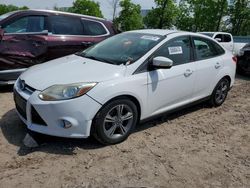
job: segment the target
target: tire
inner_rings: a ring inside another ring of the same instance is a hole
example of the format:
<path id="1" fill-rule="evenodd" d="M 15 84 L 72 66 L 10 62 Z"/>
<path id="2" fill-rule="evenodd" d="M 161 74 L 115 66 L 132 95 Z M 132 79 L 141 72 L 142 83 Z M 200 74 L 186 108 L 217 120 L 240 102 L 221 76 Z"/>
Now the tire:
<path id="1" fill-rule="evenodd" d="M 228 94 L 228 92 L 230 88 L 230 84 L 228 79 L 226 78 L 222 78 L 218 83 L 214 89 L 209 101 L 210 105 L 213 107 L 217 107 L 223 104 Z"/>
<path id="2" fill-rule="evenodd" d="M 138 111 L 136 106 L 133 102 L 126 98 L 121 98 L 109 102 L 103 107 L 101 109 L 97 114 L 93 121 L 92 127 L 93 131 L 93 136 L 100 142 L 105 145 L 116 144 L 121 142 L 127 139 L 127 138 L 131 133 L 136 125 L 138 118 Z"/>

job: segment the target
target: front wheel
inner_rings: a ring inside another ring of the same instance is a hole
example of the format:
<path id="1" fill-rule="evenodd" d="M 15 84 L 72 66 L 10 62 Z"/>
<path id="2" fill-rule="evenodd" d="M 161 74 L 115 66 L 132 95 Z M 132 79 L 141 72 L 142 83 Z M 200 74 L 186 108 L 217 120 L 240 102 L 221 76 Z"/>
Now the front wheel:
<path id="1" fill-rule="evenodd" d="M 227 96 L 228 92 L 230 88 L 230 84 L 228 79 L 224 78 L 222 78 L 216 86 L 211 96 L 210 101 L 209 101 L 211 105 L 215 107 L 219 106 L 223 104 Z"/>
<path id="2" fill-rule="evenodd" d="M 101 109 L 98 113 L 94 119 L 93 124 L 93 133 L 96 139 L 103 144 L 107 145 L 110 144 L 116 144 L 121 142 L 125 140 L 130 134 L 133 130 L 137 122 L 138 118 L 138 111 L 136 106 L 133 102 L 128 99 L 118 99 L 110 102 Z"/>

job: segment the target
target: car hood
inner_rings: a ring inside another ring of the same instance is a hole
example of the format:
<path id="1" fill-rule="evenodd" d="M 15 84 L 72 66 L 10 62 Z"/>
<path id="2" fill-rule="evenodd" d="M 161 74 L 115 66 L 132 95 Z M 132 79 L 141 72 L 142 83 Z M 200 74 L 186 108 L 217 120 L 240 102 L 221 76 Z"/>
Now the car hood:
<path id="1" fill-rule="evenodd" d="M 126 66 L 123 65 L 119 66 L 101 62 L 85 58 L 75 55 L 72 55 L 53 60 L 46 63 L 34 66 L 25 71 L 20 77 L 20 79 L 24 80 L 26 84 L 33 88 L 37 90 L 43 90 L 53 85 L 62 84 L 67 84 L 83 82 L 101 82 L 113 79 L 117 79 L 125 74 Z"/>

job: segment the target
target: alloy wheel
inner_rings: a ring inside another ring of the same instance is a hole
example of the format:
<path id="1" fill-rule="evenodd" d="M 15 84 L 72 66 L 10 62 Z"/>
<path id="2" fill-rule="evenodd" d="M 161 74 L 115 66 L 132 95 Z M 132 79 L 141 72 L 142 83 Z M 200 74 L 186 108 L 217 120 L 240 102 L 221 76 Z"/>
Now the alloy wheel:
<path id="1" fill-rule="evenodd" d="M 125 104 L 120 104 L 115 106 L 109 111 L 104 119 L 103 125 L 104 127 L 104 132 L 107 137 L 112 139 L 115 138 L 117 138 L 126 135 L 130 130 L 133 125 L 134 116 L 133 113 L 132 109 L 127 105 Z"/>

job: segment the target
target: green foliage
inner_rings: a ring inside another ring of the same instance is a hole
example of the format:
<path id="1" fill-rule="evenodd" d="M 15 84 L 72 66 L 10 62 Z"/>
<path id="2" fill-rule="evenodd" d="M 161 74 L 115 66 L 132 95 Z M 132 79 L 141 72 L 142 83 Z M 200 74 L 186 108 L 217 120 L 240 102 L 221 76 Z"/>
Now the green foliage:
<path id="1" fill-rule="evenodd" d="M 147 15 L 144 19 L 144 22 L 147 28 L 160 28 L 158 29 L 164 28 L 168 28 L 172 27 L 175 23 L 176 16 L 178 15 L 178 8 L 175 4 L 173 0 L 155 0 L 156 6 L 156 8 L 152 8 L 152 9 Z"/>
<path id="2" fill-rule="evenodd" d="M 222 19 L 227 13 L 227 6 L 228 8 L 227 0 L 181 0 L 180 3 L 180 9 L 177 21 L 177 27 L 183 29 L 197 31 L 216 31 L 220 30 Z"/>
<path id="3" fill-rule="evenodd" d="M 13 11 L 20 10 L 25 10 L 29 8 L 25 6 L 22 7 L 19 7 L 11 5 L 8 5 L 0 4 L 0 15 Z"/>
<path id="4" fill-rule="evenodd" d="M 98 2 L 95 2 L 91 0 L 77 0 L 73 2 L 73 6 L 68 9 L 69 12 L 81 14 L 93 16 L 99 17 L 103 17 L 102 13 L 100 9 L 100 6 Z"/>
<path id="5" fill-rule="evenodd" d="M 250 35 L 250 4 L 249 0 L 235 0 L 235 1 L 232 7 L 231 5 L 229 9 L 230 16 L 229 23 L 231 24 L 231 28 L 230 30 L 233 35 Z"/>
<path id="6" fill-rule="evenodd" d="M 143 20 L 141 14 L 140 16 L 141 9 L 140 5 L 133 4 L 131 1 L 132 0 L 121 0 L 120 3 L 121 11 L 119 17 L 117 17 L 114 21 L 118 28 L 119 28 L 123 31 L 127 31 L 136 29 L 140 29 L 143 28 Z"/>
<path id="7" fill-rule="evenodd" d="M 190 4 L 186 3 L 188 2 L 184 0 L 181 0 L 179 4 L 179 8 L 178 15 L 176 21 L 176 27 L 181 30 L 183 30 L 192 31 L 194 28 L 194 18 L 191 13 L 191 9 Z"/>

